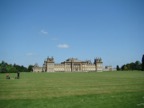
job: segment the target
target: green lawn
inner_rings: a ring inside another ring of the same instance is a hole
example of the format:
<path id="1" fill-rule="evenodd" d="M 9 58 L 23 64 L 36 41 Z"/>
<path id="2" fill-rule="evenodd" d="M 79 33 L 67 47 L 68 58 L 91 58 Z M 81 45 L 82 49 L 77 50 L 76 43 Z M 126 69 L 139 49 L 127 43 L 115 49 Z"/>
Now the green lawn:
<path id="1" fill-rule="evenodd" d="M 5 78 L 5 74 L 0 74 L 0 108 L 144 108 L 144 72 L 138 71 L 126 71 L 124 72 L 103 72 L 97 73 L 99 72 L 79 73 L 61 73 L 63 72 L 57 73 L 21 73 L 20 75 L 20 79 L 15 79 L 13 78 L 17 75 L 15 74 L 10 74 L 11 78 L 10 80 L 6 80 Z"/>

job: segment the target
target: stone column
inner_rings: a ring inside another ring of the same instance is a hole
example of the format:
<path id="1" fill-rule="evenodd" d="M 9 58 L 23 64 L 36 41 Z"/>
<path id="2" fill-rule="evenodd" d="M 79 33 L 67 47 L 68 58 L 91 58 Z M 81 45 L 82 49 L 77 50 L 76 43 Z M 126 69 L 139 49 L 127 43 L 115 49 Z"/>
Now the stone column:
<path id="1" fill-rule="evenodd" d="M 73 62 L 71 62 L 71 72 L 73 72 Z"/>
<path id="2" fill-rule="evenodd" d="M 66 61 L 64 64 L 64 70 L 66 73 Z"/>

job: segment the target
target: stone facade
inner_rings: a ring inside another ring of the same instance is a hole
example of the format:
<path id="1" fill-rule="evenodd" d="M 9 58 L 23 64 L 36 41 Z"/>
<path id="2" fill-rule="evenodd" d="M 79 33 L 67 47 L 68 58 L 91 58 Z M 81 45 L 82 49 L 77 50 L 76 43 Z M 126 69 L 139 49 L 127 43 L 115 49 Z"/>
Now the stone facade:
<path id="1" fill-rule="evenodd" d="M 43 67 L 39 67 L 36 63 L 36 65 L 34 65 L 33 70 L 33 72 L 84 72 L 93 71 L 102 72 L 103 70 L 103 63 L 101 58 L 98 58 L 94 59 L 94 63 L 90 63 L 92 62 L 90 60 L 86 61 L 82 61 L 75 58 L 70 58 L 65 61 L 60 63 L 61 64 L 55 64 L 54 59 L 53 57 L 49 58 L 49 56 L 44 62 Z"/>
<path id="2" fill-rule="evenodd" d="M 33 72 L 42 72 L 43 68 L 38 66 L 38 64 L 35 64 L 33 68 Z"/>

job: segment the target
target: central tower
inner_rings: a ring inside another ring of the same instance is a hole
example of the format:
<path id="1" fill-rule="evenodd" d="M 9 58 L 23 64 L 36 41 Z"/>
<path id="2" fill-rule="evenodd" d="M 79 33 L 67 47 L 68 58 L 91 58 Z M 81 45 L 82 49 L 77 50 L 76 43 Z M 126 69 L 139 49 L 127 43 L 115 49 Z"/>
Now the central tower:
<path id="1" fill-rule="evenodd" d="M 48 56 L 46 63 L 46 72 L 54 72 L 54 58 L 53 57 L 49 58 Z"/>
<path id="2" fill-rule="evenodd" d="M 101 58 L 98 58 L 94 59 L 94 61 L 95 67 L 97 72 L 102 72 L 103 70 L 103 63 Z"/>

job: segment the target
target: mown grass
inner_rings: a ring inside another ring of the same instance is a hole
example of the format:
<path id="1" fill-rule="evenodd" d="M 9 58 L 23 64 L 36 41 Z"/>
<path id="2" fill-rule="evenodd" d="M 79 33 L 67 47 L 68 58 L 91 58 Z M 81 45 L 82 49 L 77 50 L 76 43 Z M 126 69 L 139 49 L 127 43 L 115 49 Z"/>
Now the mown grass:
<path id="1" fill-rule="evenodd" d="M 6 80 L 5 78 L 5 74 L 0 74 L 0 108 L 113 108 L 111 107 L 120 108 L 136 108 L 136 107 L 140 108 L 144 107 L 144 72 L 138 71 L 125 71 L 123 72 L 105 72 L 99 73 L 95 72 L 83 73 L 21 73 L 20 75 L 20 79 L 15 79 L 13 78 L 17 75 L 15 74 L 10 74 L 11 78 L 10 80 Z"/>

